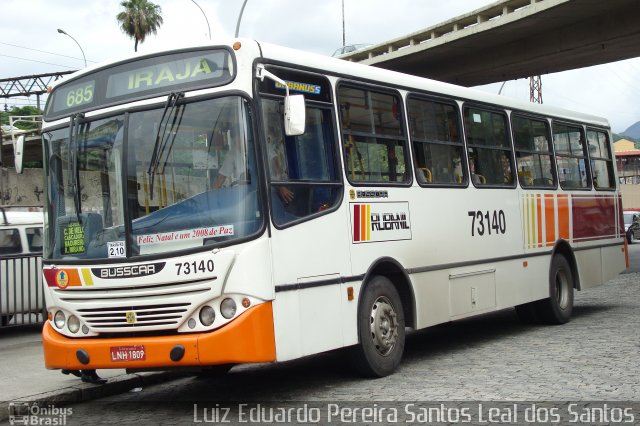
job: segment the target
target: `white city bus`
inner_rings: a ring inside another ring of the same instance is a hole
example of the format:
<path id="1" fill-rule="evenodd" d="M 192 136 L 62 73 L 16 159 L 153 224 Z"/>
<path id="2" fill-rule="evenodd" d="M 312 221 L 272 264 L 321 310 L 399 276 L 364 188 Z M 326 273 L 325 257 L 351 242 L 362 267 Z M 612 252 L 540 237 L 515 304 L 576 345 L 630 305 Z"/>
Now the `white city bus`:
<path id="1" fill-rule="evenodd" d="M 389 375 L 401 361 L 407 327 L 413 330 L 514 306 L 523 320 L 562 324 L 571 318 L 574 291 L 600 285 L 624 270 L 626 255 L 621 204 L 614 165 L 609 124 L 605 119 L 516 101 L 447 84 L 248 40 L 131 57 L 80 71 L 53 88 L 46 107 L 43 129 L 47 189 L 44 257 L 44 272 L 49 319 L 43 330 L 46 367 L 62 369 L 199 367 L 288 360 L 339 348 L 348 348 L 356 370 L 371 376 Z"/>

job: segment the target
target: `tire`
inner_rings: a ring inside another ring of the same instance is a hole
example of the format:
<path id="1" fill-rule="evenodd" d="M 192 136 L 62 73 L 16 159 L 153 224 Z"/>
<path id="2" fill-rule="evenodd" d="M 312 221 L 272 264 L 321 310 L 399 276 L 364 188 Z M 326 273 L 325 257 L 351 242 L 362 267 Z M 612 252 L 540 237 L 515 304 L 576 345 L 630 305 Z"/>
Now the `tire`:
<path id="1" fill-rule="evenodd" d="M 630 230 L 629 230 L 626 235 L 628 245 L 633 243 L 634 236 L 632 231 Z"/>
<path id="2" fill-rule="evenodd" d="M 538 319 L 536 314 L 535 303 L 537 302 L 532 302 L 524 304 L 515 306 L 515 310 L 519 320 L 523 324 L 529 325 L 537 323 Z"/>
<path id="3" fill-rule="evenodd" d="M 404 349 L 405 341 L 405 322 L 401 299 L 396 289 L 388 278 L 381 276 L 374 276 L 366 286 L 358 308 L 357 321 L 359 344 L 352 349 L 351 360 L 354 368 L 361 374 L 368 377 L 383 377 L 393 373 L 400 363 Z"/>
<path id="4" fill-rule="evenodd" d="M 549 273 L 549 298 L 536 302 L 536 308 L 535 310 L 537 317 L 547 324 L 563 324 L 569 321 L 572 315 L 574 295 L 573 297 L 574 279 L 570 265 L 564 256 L 560 255 L 555 255 L 552 260 Z"/>
<path id="5" fill-rule="evenodd" d="M 198 377 L 204 379 L 211 379 L 224 376 L 228 373 L 235 364 L 219 364 L 221 365 L 216 365 L 205 367 L 199 372 L 197 374 Z"/>

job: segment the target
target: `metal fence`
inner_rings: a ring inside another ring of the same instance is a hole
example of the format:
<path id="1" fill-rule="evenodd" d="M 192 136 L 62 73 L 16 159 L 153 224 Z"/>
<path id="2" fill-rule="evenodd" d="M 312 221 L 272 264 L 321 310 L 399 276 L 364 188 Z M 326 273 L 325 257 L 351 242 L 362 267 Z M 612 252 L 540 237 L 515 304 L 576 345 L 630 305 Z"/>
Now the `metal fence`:
<path id="1" fill-rule="evenodd" d="M 0 327 L 8 327 L 42 323 L 46 318 L 46 311 L 42 278 L 42 254 L 30 254 L 12 255 L 0 257 Z"/>

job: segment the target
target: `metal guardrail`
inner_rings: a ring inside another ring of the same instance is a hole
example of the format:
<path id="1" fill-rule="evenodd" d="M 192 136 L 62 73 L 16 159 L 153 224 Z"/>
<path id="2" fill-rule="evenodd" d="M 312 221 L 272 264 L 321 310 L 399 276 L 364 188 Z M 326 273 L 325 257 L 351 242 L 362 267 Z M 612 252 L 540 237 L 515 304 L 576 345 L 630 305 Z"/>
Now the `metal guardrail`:
<path id="1" fill-rule="evenodd" d="M 38 324 L 43 323 L 46 318 L 46 311 L 42 278 L 42 254 L 30 254 L 10 255 L 0 257 L 0 328 Z"/>

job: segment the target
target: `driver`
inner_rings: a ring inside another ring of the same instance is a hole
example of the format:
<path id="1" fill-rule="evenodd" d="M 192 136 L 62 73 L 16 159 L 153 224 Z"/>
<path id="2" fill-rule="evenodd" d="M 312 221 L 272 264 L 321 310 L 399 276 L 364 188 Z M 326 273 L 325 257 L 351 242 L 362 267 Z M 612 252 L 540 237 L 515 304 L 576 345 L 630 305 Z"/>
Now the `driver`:
<path id="1" fill-rule="evenodd" d="M 229 186 L 238 181 L 245 178 L 247 170 L 245 151 L 244 146 L 241 139 L 236 136 L 234 131 L 231 131 L 230 143 L 230 147 L 223 161 L 222 165 L 218 171 L 218 174 L 213 184 L 215 189 L 225 186 Z"/>

